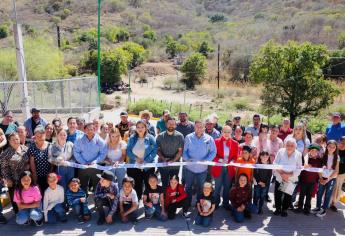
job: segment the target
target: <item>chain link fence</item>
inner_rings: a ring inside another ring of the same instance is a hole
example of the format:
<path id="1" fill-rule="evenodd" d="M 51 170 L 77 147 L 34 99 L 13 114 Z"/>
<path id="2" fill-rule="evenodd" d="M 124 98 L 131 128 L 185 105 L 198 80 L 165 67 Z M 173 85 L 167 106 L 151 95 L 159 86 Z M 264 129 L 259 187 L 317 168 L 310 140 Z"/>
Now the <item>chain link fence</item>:
<path id="1" fill-rule="evenodd" d="M 99 110 L 98 89 L 98 82 L 97 77 L 84 77 L 80 78 L 74 78 L 57 80 L 37 81 L 27 81 L 29 106 L 38 108 L 47 113 L 53 113 L 58 114 L 65 113 L 82 114 L 90 112 L 96 109 Z M 9 81 L 1 82 L 0 80 L 0 99 L 2 111 L 9 110 L 16 112 L 21 112 L 21 102 L 22 104 L 21 90 L 24 82 L 20 81 Z"/>

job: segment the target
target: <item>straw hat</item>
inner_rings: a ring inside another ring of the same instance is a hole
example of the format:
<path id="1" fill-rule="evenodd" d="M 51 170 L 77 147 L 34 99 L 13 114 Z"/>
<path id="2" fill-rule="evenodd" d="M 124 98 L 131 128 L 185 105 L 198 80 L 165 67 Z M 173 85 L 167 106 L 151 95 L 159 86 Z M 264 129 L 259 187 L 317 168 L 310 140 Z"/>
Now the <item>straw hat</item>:
<path id="1" fill-rule="evenodd" d="M 152 112 L 151 112 L 148 110 L 144 110 L 139 113 L 139 117 L 142 117 L 142 115 L 146 114 L 150 115 L 149 116 L 150 119 L 153 115 Z"/>

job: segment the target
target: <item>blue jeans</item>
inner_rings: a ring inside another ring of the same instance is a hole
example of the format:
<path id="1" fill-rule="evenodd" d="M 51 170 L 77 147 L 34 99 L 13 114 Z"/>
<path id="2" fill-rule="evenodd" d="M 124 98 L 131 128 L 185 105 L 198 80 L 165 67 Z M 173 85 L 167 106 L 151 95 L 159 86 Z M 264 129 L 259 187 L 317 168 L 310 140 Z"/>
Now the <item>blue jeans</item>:
<path id="1" fill-rule="evenodd" d="M 167 217 L 162 215 L 162 208 L 159 203 L 157 204 L 153 204 L 153 208 L 152 206 L 151 208 L 145 205 L 144 207 L 145 215 L 145 216 L 150 218 L 154 216 L 158 219 L 164 221 L 168 218 Z"/>
<path id="2" fill-rule="evenodd" d="M 331 180 L 327 183 L 328 184 L 322 185 L 319 183 L 318 187 L 317 198 L 317 208 L 321 208 L 322 199 L 323 195 L 325 195 L 323 203 L 322 208 L 326 210 L 329 206 L 330 201 L 332 196 L 333 191 L 336 184 L 336 178 L 335 178 Z"/>
<path id="3" fill-rule="evenodd" d="M 48 211 L 48 223 L 53 224 L 57 223 L 58 220 L 62 221 L 66 221 L 66 213 L 64 208 L 62 204 L 60 203 L 58 204 L 56 204 L 52 209 Z"/>
<path id="4" fill-rule="evenodd" d="M 192 194 L 192 189 L 194 182 L 195 179 L 196 181 L 196 188 L 197 194 L 201 193 L 203 186 L 203 185 L 206 180 L 207 174 L 207 170 L 203 172 L 199 173 L 195 173 L 185 168 L 184 171 L 185 186 L 187 194 L 188 194 L 188 201 L 189 207 L 191 204 L 192 198 L 193 192 Z"/>
<path id="5" fill-rule="evenodd" d="M 232 213 L 236 222 L 240 223 L 244 221 L 245 216 L 244 212 L 245 214 L 246 211 L 250 213 L 256 214 L 258 211 L 257 207 L 253 204 L 249 203 L 248 205 L 247 203 L 245 210 L 241 212 L 237 211 L 237 209 L 233 207 L 232 209 Z"/>
<path id="6" fill-rule="evenodd" d="M 87 202 L 83 203 L 80 202 L 72 205 L 72 209 L 75 215 L 78 217 L 86 215 L 91 215 L 91 213 L 88 207 L 88 206 Z"/>
<path id="7" fill-rule="evenodd" d="M 219 206 L 220 202 L 220 194 L 223 186 L 223 192 L 222 196 L 223 200 L 223 206 L 229 206 L 229 194 L 232 184 L 232 179 L 229 177 L 228 172 L 228 168 L 226 167 L 222 167 L 222 171 L 220 176 L 218 178 L 214 178 L 215 182 L 215 190 L 216 206 Z"/>
<path id="8" fill-rule="evenodd" d="M 133 222 L 137 220 L 138 216 L 138 209 L 135 210 L 127 216 L 128 220 Z M 123 209 L 124 207 L 124 212 L 126 212 L 133 206 L 130 204 L 124 204 Z M 122 221 L 123 223 L 127 223 L 128 222 Z"/>
<path id="9" fill-rule="evenodd" d="M 264 202 L 265 198 L 267 195 L 268 186 L 262 187 L 259 185 L 255 185 L 254 188 L 254 200 L 253 198 L 254 205 L 255 205 L 259 208 L 257 209 L 262 209 Z"/>
<path id="10" fill-rule="evenodd" d="M 198 213 L 195 219 L 195 223 L 196 225 L 200 225 L 206 227 L 207 227 L 211 224 L 212 220 L 212 215 L 210 216 L 202 216 L 199 214 Z"/>
<path id="11" fill-rule="evenodd" d="M 19 210 L 19 211 L 16 216 L 16 223 L 20 225 L 22 225 L 29 221 L 27 220 L 40 221 L 43 217 L 43 215 L 41 209 L 37 208 L 27 208 L 29 209 L 25 209 Z"/>
<path id="12" fill-rule="evenodd" d="M 122 182 L 125 177 L 126 173 L 126 168 L 118 168 L 114 169 L 111 169 L 111 170 L 114 174 L 116 177 L 119 189 L 123 188 L 122 187 Z"/>
<path id="13" fill-rule="evenodd" d="M 62 177 L 61 178 L 59 182 L 59 183 L 65 190 L 65 192 L 68 188 L 68 182 L 74 177 L 75 169 L 73 167 L 63 166 L 58 166 L 57 169 L 57 174 Z"/>

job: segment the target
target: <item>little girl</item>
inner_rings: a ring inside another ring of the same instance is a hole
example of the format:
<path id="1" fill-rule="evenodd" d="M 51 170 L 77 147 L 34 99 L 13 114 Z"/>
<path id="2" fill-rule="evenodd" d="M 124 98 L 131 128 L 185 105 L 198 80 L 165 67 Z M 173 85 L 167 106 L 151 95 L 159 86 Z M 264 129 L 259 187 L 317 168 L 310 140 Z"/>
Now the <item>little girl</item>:
<path id="1" fill-rule="evenodd" d="M 268 191 L 269 186 L 272 175 L 272 170 L 270 169 L 254 169 L 254 203 L 258 209 L 258 213 L 261 214 L 263 213 L 262 209 L 266 195 Z M 271 164 L 270 162 L 270 158 L 269 153 L 265 151 L 261 151 L 258 158 L 258 164 Z"/>
<path id="2" fill-rule="evenodd" d="M 213 195 L 213 191 L 212 184 L 208 182 L 205 182 L 203 187 L 203 191 L 198 197 L 197 201 L 197 205 L 198 213 L 195 220 L 195 224 L 207 227 L 211 224 L 212 221 L 212 217 L 215 210 L 215 203 L 216 203 Z"/>
<path id="3" fill-rule="evenodd" d="M 43 209 L 44 213 L 45 221 L 49 223 L 55 223 L 59 220 L 63 223 L 67 221 L 66 214 L 63 204 L 64 200 L 64 188 L 61 186 L 57 184 L 58 180 L 58 177 L 56 173 L 50 173 L 47 180 L 49 186 L 45 191 L 43 203 Z"/>
<path id="4" fill-rule="evenodd" d="M 18 206 L 19 211 L 16 216 L 16 223 L 20 225 L 26 225 L 32 222 L 36 224 L 37 226 L 41 226 L 43 222 L 42 218 L 43 218 L 42 212 L 40 208 L 41 202 L 42 197 L 38 186 L 33 183 L 31 172 L 25 170 L 20 176 L 20 184 L 14 193 L 14 202 L 16 202 Z"/>
<path id="5" fill-rule="evenodd" d="M 188 206 L 187 193 L 186 193 L 183 185 L 179 184 L 179 180 L 178 176 L 174 175 L 170 178 L 170 183 L 166 190 L 166 197 L 165 202 L 168 215 L 168 219 L 174 219 L 176 215 L 176 212 L 177 208 L 183 208 L 183 216 L 187 217 L 186 215 L 188 208 Z"/>
<path id="6" fill-rule="evenodd" d="M 232 213 L 234 217 L 236 222 L 243 222 L 245 217 L 246 218 L 251 218 L 251 213 L 253 213 L 257 212 L 257 210 L 256 206 L 251 203 L 252 199 L 252 195 L 251 186 L 249 183 L 248 178 L 245 174 L 241 174 L 239 177 L 237 182 L 235 186 L 231 189 L 230 194 L 230 199 L 232 207 Z"/>
<path id="7" fill-rule="evenodd" d="M 247 145 L 244 145 L 242 148 L 241 157 L 239 157 L 236 161 L 236 163 L 247 164 L 252 164 L 256 163 L 255 159 L 252 156 L 252 147 Z M 252 168 L 248 168 L 238 167 L 236 171 L 236 180 L 241 174 L 245 174 L 248 178 L 248 182 L 252 183 L 253 171 L 253 169 Z"/>
<path id="8" fill-rule="evenodd" d="M 331 140 L 327 142 L 326 150 L 323 159 L 324 172 L 319 173 L 319 183 L 317 195 L 317 207 L 311 212 L 316 213 L 316 216 L 321 217 L 325 216 L 330 203 L 335 185 L 338 172 L 339 168 L 339 160 L 337 144 L 335 140 Z M 323 198 L 323 204 L 321 207 L 322 200 Z"/>

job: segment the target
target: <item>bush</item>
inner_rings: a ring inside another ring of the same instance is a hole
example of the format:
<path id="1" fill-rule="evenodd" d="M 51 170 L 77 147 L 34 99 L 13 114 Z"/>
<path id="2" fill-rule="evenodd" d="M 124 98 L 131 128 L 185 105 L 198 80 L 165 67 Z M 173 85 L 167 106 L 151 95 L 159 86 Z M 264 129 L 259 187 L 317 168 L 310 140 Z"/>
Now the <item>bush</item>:
<path id="1" fill-rule="evenodd" d="M 223 22 L 227 21 L 227 18 L 222 14 L 216 14 L 210 17 L 209 18 L 211 23 Z"/>
<path id="2" fill-rule="evenodd" d="M 144 48 L 140 45 L 136 43 L 132 42 L 126 42 L 120 47 L 124 50 L 131 54 L 131 60 L 129 64 L 130 68 L 133 68 L 143 63 L 146 57 L 146 52 Z"/>
<path id="3" fill-rule="evenodd" d="M 8 37 L 9 33 L 9 27 L 7 25 L 3 24 L 1 25 L 0 26 L 0 39 L 2 39 Z"/>
<path id="4" fill-rule="evenodd" d="M 110 10 L 107 10 L 111 13 L 117 12 L 121 12 L 126 9 L 126 5 L 124 1 L 122 0 L 111 0 L 108 4 L 108 9 Z"/>
<path id="5" fill-rule="evenodd" d="M 232 106 L 237 110 L 243 111 L 244 110 L 252 110 L 252 109 L 247 100 L 243 99 L 238 99 L 240 100 L 236 100 L 232 102 Z"/>
<path id="6" fill-rule="evenodd" d="M 70 75 L 71 76 L 76 76 L 77 74 L 78 69 L 77 66 L 70 64 L 69 64 L 65 65 L 65 67 L 66 73 Z"/>
<path id="7" fill-rule="evenodd" d="M 214 52 L 214 49 L 210 47 L 207 41 L 203 41 L 200 45 L 198 51 L 198 52 L 202 54 L 207 58 L 209 54 L 210 53 Z"/>
<path id="8" fill-rule="evenodd" d="M 120 42 L 124 42 L 129 40 L 130 36 L 130 35 L 127 29 L 126 28 L 118 27 L 108 27 L 105 32 L 105 38 L 109 41 L 113 43 Z"/>
<path id="9" fill-rule="evenodd" d="M 206 58 L 200 53 L 194 53 L 186 59 L 181 68 L 181 70 L 184 74 L 185 78 L 184 77 L 183 81 L 189 89 L 194 89 L 194 88 L 196 84 L 200 84 L 203 79 L 205 78 L 207 65 Z"/>
<path id="10" fill-rule="evenodd" d="M 148 39 L 152 41 L 153 41 L 153 42 L 157 40 L 156 32 L 152 30 L 146 30 L 145 32 L 144 30 L 143 37 L 144 38 Z"/>
<path id="11" fill-rule="evenodd" d="M 168 57 L 172 58 L 176 57 L 179 53 L 184 52 L 188 50 L 188 47 L 182 44 L 175 40 L 170 36 L 169 36 L 167 37 L 166 38 L 166 42 L 165 40 L 166 46 L 166 53 L 170 56 Z"/>
<path id="12" fill-rule="evenodd" d="M 320 117 L 311 117 L 313 118 L 308 118 L 308 127 L 309 129 L 313 134 L 321 132 L 324 133 L 328 124 L 329 123 L 327 119 Z"/>

